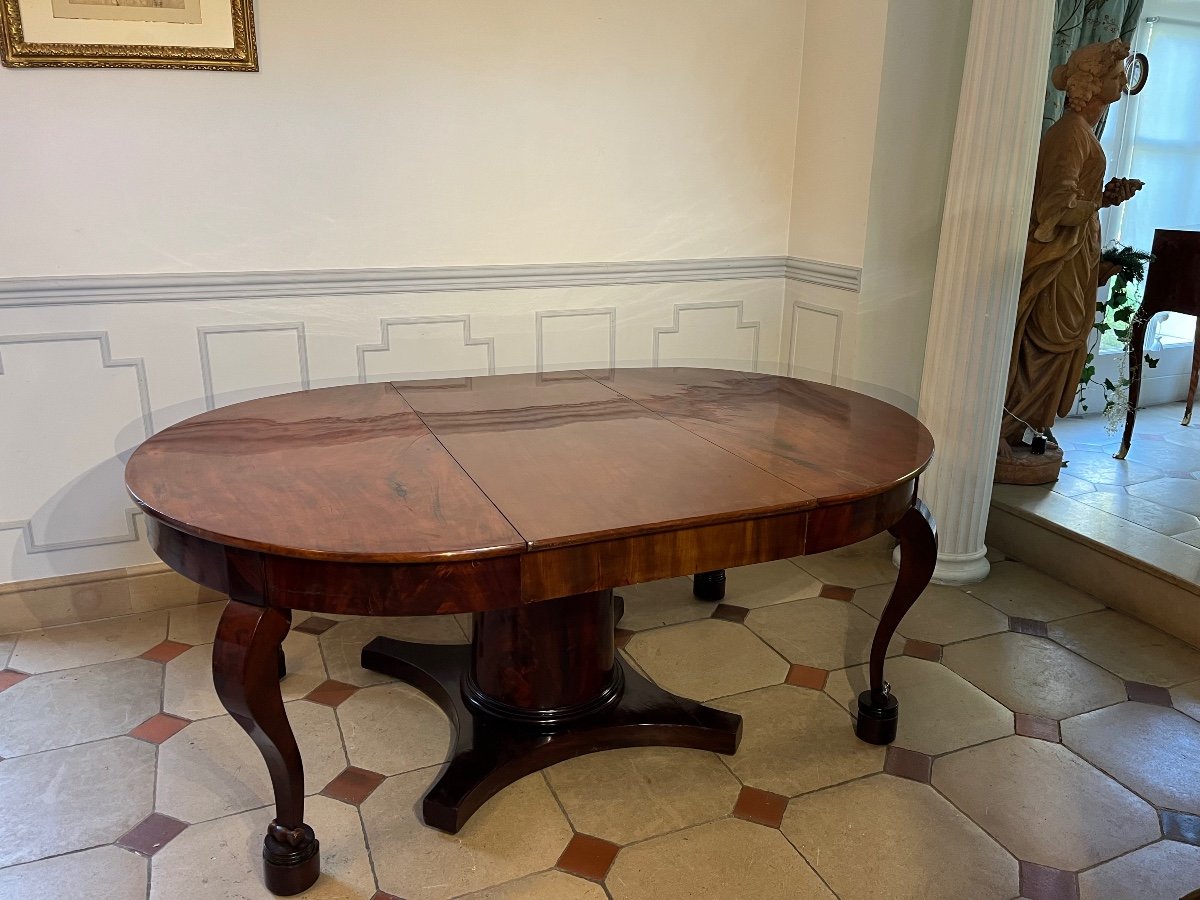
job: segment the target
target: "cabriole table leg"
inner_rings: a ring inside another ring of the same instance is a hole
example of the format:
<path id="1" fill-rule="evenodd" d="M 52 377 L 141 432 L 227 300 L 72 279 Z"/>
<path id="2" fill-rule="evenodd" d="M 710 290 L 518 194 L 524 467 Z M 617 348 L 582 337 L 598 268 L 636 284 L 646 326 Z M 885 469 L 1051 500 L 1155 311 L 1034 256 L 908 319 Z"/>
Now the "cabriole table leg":
<path id="1" fill-rule="evenodd" d="M 310 826 L 304 823 L 304 782 L 301 756 L 285 712 L 279 684 L 282 642 L 290 627 L 291 611 L 256 606 L 231 599 L 219 623 L 213 651 L 213 674 L 216 691 L 224 707 L 257 745 L 266 763 L 272 783 L 276 805 L 276 817 L 268 827 L 263 850 L 265 886 L 276 895 L 294 895 L 307 889 L 319 878 L 319 844 Z"/>
<path id="2" fill-rule="evenodd" d="M 901 557 L 897 581 L 882 614 L 872 642 L 869 667 L 869 689 L 859 694 L 856 736 L 871 744 L 888 744 L 894 740 L 897 734 L 899 702 L 882 675 L 888 646 L 900 622 L 930 582 L 937 556 L 936 525 L 928 508 L 920 499 L 914 499 L 913 505 L 889 531 L 899 540 Z"/>

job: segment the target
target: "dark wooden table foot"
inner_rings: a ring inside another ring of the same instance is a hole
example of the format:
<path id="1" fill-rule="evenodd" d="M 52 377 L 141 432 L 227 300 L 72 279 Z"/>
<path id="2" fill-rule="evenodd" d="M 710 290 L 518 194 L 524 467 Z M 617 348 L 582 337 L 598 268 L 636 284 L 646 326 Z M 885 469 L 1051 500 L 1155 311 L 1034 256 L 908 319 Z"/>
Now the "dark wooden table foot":
<path id="1" fill-rule="evenodd" d="M 724 599 L 726 587 L 726 573 L 724 569 L 695 573 L 693 577 L 693 594 L 696 599 L 713 602 L 718 602 Z"/>
<path id="2" fill-rule="evenodd" d="M 263 850 L 265 885 L 274 894 L 287 896 L 303 892 L 315 882 L 320 874 L 319 843 L 311 827 L 304 823 L 304 777 L 300 754 L 284 709 L 280 688 L 281 644 L 290 627 L 291 611 L 256 606 L 230 599 L 219 623 L 213 650 L 213 674 L 216 691 L 225 708 L 256 744 L 267 766 L 275 795 L 276 817 L 268 827 Z"/>
<path id="3" fill-rule="evenodd" d="M 504 787 L 531 773 L 558 762 L 600 750 L 640 746 L 670 746 L 734 753 L 741 738 L 741 717 L 670 694 L 653 684 L 615 656 L 611 646 L 613 609 L 610 590 L 508 610 L 477 614 L 472 646 L 423 645 L 379 637 L 362 649 L 362 666 L 402 679 L 423 691 L 442 707 L 456 729 L 450 762 L 422 802 L 425 824 L 455 834 L 479 807 Z M 591 636 L 569 654 L 544 653 L 548 646 L 577 631 Z M 581 618 L 572 631 L 542 636 L 541 629 L 561 622 L 564 616 Z M 494 654 L 516 657 L 503 679 L 494 667 Z M 505 631 L 517 640 L 503 648 L 496 640 Z M 607 623 L 607 648 L 601 635 Z"/>
<path id="4" fill-rule="evenodd" d="M 897 581 L 881 615 L 872 644 L 869 668 L 869 689 L 859 694 L 856 734 L 863 741 L 874 744 L 889 744 L 895 739 L 898 726 L 899 702 L 884 679 L 884 663 L 888 646 L 900 622 L 930 582 L 937 556 L 937 542 L 936 525 L 928 508 L 920 499 L 914 499 L 913 505 L 889 531 L 899 539 L 901 557 Z"/>

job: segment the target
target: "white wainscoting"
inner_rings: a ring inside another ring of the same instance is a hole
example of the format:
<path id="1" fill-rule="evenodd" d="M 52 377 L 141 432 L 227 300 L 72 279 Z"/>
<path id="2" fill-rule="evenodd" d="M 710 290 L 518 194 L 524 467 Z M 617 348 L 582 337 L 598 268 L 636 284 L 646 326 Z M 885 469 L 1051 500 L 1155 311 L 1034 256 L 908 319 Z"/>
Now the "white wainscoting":
<path id="1" fill-rule="evenodd" d="M 810 376 L 814 359 L 831 377 L 837 372 L 841 319 L 837 310 L 784 305 L 785 283 L 821 284 L 840 293 L 857 289 L 858 269 L 785 257 L 531 266 L 226 274 L 144 275 L 0 280 L 0 517 L 0 584 L 147 564 L 156 560 L 144 540 L 144 524 L 123 489 L 123 467 L 130 453 L 147 435 L 202 411 L 257 396 L 354 382 L 635 365 L 703 365 Z"/>

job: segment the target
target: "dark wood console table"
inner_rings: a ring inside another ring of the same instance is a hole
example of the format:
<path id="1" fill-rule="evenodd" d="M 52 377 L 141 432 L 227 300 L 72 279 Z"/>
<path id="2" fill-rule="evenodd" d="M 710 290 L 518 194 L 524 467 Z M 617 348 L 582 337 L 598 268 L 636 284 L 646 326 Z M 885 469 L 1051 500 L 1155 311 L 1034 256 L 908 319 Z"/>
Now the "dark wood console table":
<path id="1" fill-rule="evenodd" d="M 362 665 L 411 682 L 438 702 L 456 726 L 453 757 L 422 803 L 425 823 L 453 833 L 493 794 L 524 775 L 573 756 L 615 747 L 666 745 L 733 753 L 740 738 L 741 718 L 665 692 L 625 665 L 615 651 L 613 587 L 830 550 L 891 529 L 903 550 L 899 578 L 878 626 L 870 657 L 870 688 L 860 696 L 857 734 L 883 744 L 894 738 L 899 705 L 882 677 L 887 642 L 930 579 L 937 551 L 934 523 L 915 489 L 934 447 L 927 429 L 895 407 L 846 390 L 782 377 L 706 369 L 620 369 L 334 387 L 261 399 L 214 410 L 166 429 L 142 444 L 126 465 L 127 488 L 146 515 L 152 547 L 175 571 L 231 597 L 214 641 L 213 671 L 217 694 L 261 751 L 272 779 L 277 810 L 263 843 L 267 887 L 279 895 L 302 892 L 319 874 L 318 842 L 304 819 L 302 763 L 278 687 L 277 664 L 293 609 L 356 615 L 474 614 L 470 646 L 425 646 L 378 637 L 363 649 Z"/>

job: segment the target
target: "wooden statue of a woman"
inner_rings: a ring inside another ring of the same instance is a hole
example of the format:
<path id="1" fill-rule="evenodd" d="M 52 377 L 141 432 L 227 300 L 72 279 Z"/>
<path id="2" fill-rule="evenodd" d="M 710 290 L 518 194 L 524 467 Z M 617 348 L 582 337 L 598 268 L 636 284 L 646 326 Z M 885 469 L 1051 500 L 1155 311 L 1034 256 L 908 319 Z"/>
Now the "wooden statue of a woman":
<path id="1" fill-rule="evenodd" d="M 1051 443 L 1050 454 L 1032 457 L 1022 439 L 1027 427 L 1043 434 L 1072 407 L 1088 350 L 1088 336 L 1095 319 L 1096 293 L 1101 281 L 1099 208 L 1125 203 L 1142 185 L 1134 179 L 1114 179 L 1102 188 L 1106 159 L 1093 130 L 1108 106 L 1120 98 L 1127 85 L 1124 65 L 1130 46 L 1120 39 L 1081 47 L 1051 73 L 1054 86 L 1067 92 L 1068 105 L 1060 119 L 1044 134 L 1039 153 L 1001 431 L 996 480 L 1017 483 L 1041 483 L 1056 480 L 1062 453 Z"/>

